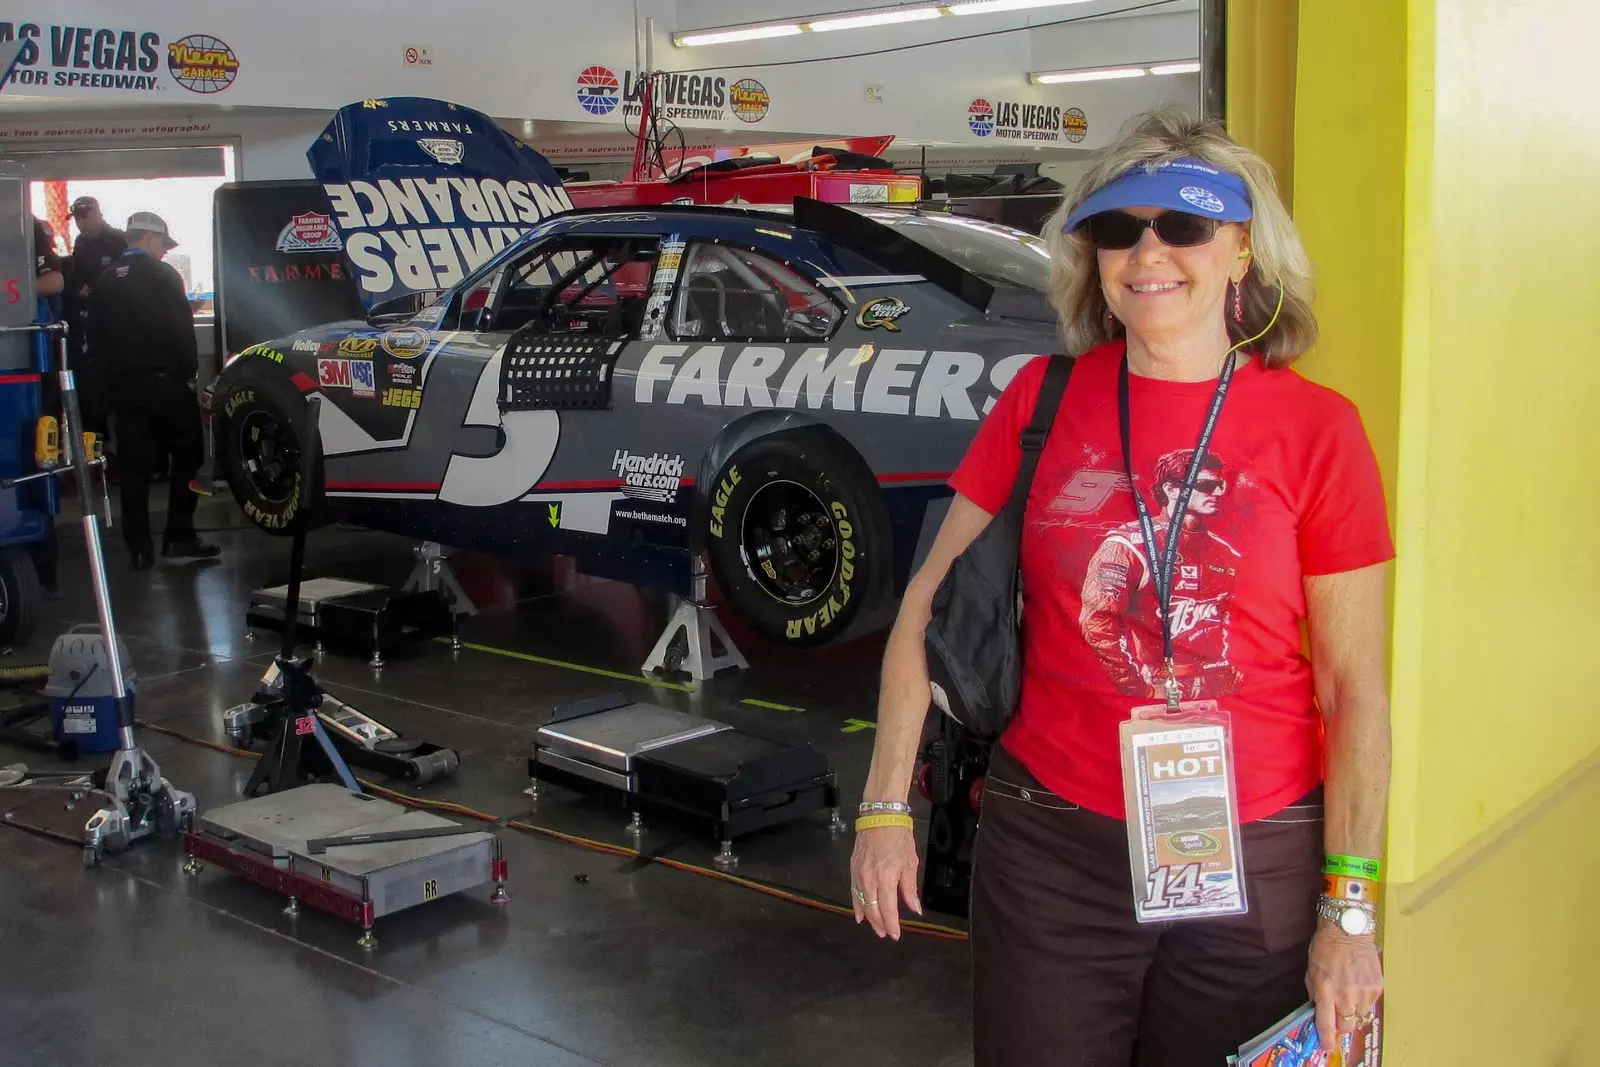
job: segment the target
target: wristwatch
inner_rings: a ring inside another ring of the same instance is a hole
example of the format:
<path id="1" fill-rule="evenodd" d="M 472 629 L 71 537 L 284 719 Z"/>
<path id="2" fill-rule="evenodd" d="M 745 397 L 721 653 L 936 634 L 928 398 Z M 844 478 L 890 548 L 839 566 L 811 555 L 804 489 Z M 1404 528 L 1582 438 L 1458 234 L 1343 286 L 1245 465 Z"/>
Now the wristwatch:
<path id="1" fill-rule="evenodd" d="M 1375 909 L 1368 903 L 1337 899 L 1321 896 L 1317 905 L 1317 916 L 1335 923 L 1345 934 L 1353 937 L 1370 936 L 1376 932 L 1377 924 Z"/>

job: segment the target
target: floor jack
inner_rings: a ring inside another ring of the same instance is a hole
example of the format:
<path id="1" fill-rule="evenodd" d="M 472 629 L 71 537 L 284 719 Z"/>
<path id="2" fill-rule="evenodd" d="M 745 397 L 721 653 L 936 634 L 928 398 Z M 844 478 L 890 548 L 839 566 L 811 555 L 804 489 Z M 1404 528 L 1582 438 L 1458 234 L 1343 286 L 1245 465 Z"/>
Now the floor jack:
<path id="1" fill-rule="evenodd" d="M 262 709 L 259 721 L 244 715 L 242 729 L 262 729 L 271 739 L 243 791 L 246 800 L 210 810 L 184 833 L 187 874 L 198 875 L 205 860 L 288 897 L 287 915 L 297 917 L 302 902 L 362 926 L 361 947 L 374 948 L 373 922 L 384 915 L 493 882 L 492 904 L 506 904 L 507 867 L 498 836 L 362 792 L 333 736 L 344 730 L 357 735 L 362 724 L 375 722 L 323 694 L 310 672 L 308 660 L 294 656 L 306 535 L 305 510 L 292 535 L 290 574 L 280 652 L 266 681 L 269 698 L 254 706 Z M 319 400 L 312 398 L 311 432 L 300 442 L 301 486 L 314 484 Z"/>
<path id="2" fill-rule="evenodd" d="M 320 700 L 315 709 L 321 725 L 346 763 L 422 786 L 454 775 L 459 766 L 459 756 L 454 750 L 403 736 L 381 722 L 317 688 Z M 286 699 L 285 676 L 276 662 L 268 670 L 252 700 L 223 712 L 223 723 L 226 733 L 236 744 L 247 745 L 253 740 L 274 740 L 277 721 L 288 710 L 282 707 Z M 319 753 L 302 750 L 301 759 L 310 759 L 307 777 L 323 777 L 337 773 L 327 759 L 318 759 Z"/>
<path id="3" fill-rule="evenodd" d="M 0 806 L 5 824 L 81 844 L 85 866 L 96 866 L 106 851 L 121 852 L 136 841 L 152 835 L 171 836 L 193 825 L 196 814 L 195 796 L 175 788 L 162 775 L 156 761 L 140 747 L 135 736 L 130 694 L 117 638 L 100 534 L 100 518 L 90 494 L 90 468 L 104 462 L 89 460 L 91 436 L 83 432 L 75 378 L 68 361 L 67 327 L 63 324 L 5 328 L 5 332 L 54 332 L 60 362 L 61 398 L 67 443 L 80 501 L 100 631 L 105 642 L 118 714 L 120 744 L 106 770 L 89 775 L 29 773 L 25 767 L 8 767 L 0 781 Z M 59 470 L 45 470 L 27 477 L 54 477 Z"/>

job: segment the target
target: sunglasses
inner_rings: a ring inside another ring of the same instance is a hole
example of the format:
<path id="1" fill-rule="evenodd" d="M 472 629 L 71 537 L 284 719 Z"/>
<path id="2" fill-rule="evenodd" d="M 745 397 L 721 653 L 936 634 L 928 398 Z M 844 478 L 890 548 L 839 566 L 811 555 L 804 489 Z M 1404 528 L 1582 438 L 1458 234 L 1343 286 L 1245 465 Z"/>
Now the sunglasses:
<path id="1" fill-rule="evenodd" d="M 1183 212 L 1168 211 L 1148 220 L 1120 211 L 1107 211 L 1090 216 L 1084 223 L 1090 241 L 1098 250 L 1124 250 L 1134 247 L 1141 239 L 1146 228 L 1152 229 L 1165 245 L 1177 247 L 1191 247 L 1205 244 L 1213 239 L 1223 221 Z"/>

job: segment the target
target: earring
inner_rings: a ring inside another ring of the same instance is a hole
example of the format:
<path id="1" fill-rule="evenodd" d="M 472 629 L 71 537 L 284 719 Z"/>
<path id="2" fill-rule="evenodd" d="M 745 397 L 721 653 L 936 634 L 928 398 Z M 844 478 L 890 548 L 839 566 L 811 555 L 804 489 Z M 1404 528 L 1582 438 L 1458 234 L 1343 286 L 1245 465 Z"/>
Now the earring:
<path id="1" fill-rule="evenodd" d="M 1244 319 L 1244 312 L 1242 302 L 1242 280 L 1235 284 L 1233 314 L 1236 323 L 1242 324 Z"/>
<path id="2" fill-rule="evenodd" d="M 1109 307 L 1106 307 L 1103 313 L 1103 326 L 1105 334 L 1109 338 L 1115 336 L 1117 321 Z"/>

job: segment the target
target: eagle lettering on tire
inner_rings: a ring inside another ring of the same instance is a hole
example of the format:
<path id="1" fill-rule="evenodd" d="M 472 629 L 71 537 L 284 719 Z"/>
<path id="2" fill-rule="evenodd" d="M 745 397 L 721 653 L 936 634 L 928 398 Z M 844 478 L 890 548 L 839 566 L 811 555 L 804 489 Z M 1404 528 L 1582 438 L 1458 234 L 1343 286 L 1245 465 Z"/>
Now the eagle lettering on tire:
<path id="1" fill-rule="evenodd" d="M 805 647 L 845 639 L 869 600 L 878 600 L 887 584 L 891 555 L 887 512 L 875 480 L 857 454 L 829 431 L 814 428 L 768 435 L 742 447 L 719 471 L 713 483 L 707 518 L 707 555 L 720 589 L 732 608 L 757 631 L 779 643 Z"/>

